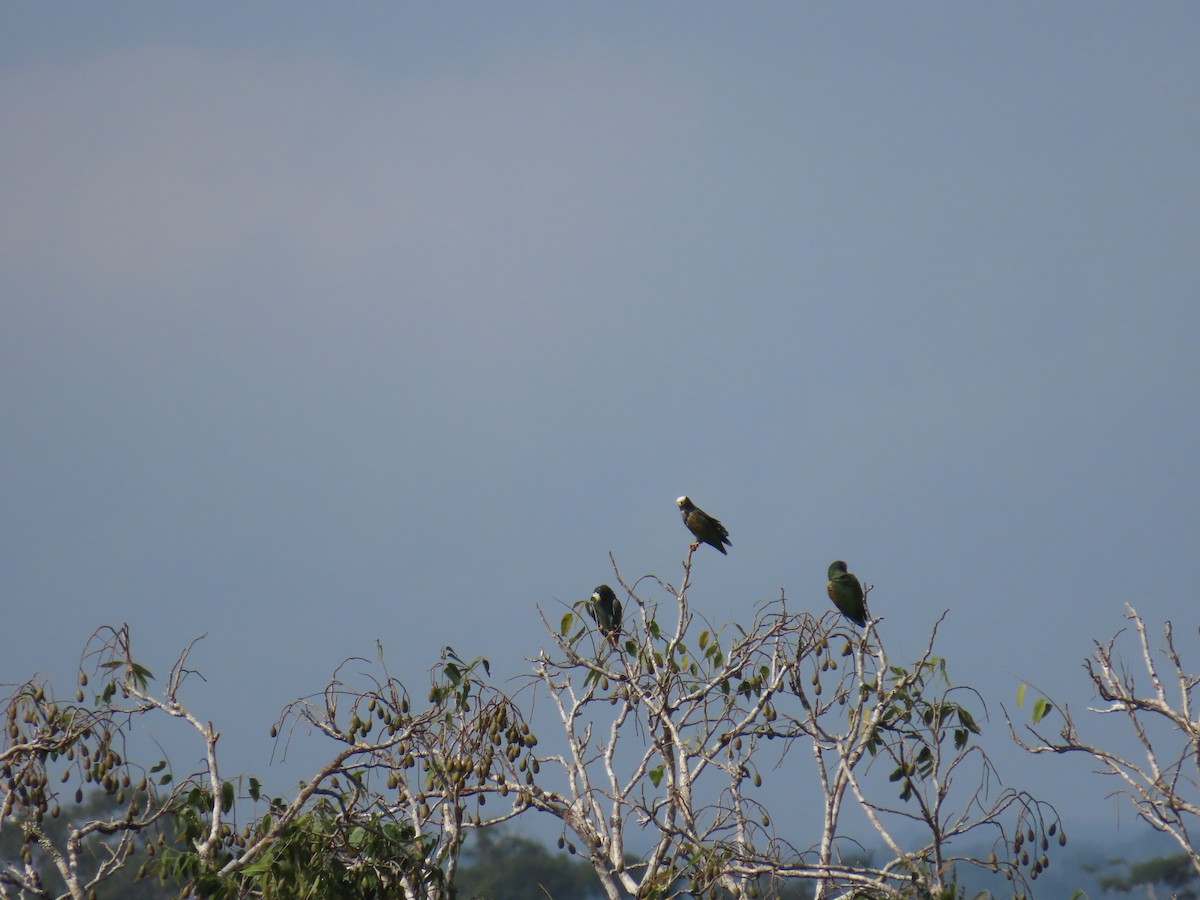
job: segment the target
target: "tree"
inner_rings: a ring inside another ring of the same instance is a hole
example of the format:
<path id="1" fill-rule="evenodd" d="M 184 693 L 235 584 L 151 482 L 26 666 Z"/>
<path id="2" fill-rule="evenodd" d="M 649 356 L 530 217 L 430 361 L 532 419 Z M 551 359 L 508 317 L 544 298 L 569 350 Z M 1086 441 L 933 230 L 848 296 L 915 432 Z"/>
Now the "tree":
<path id="1" fill-rule="evenodd" d="M 1083 663 L 1089 679 L 1106 707 L 1088 708 L 1093 715 L 1121 717 L 1136 739 L 1141 758 L 1123 755 L 1082 737 L 1078 721 L 1067 705 L 1058 704 L 1044 694 L 1033 702 L 1031 721 L 1021 736 L 1008 716 L 1012 738 L 1032 754 L 1080 754 L 1100 763 L 1100 772 L 1120 784 L 1119 792 L 1127 798 L 1139 817 L 1158 831 L 1169 835 L 1178 845 L 1195 878 L 1200 878 L 1200 851 L 1191 832 L 1200 813 L 1200 726 L 1192 696 L 1200 677 L 1189 672 L 1176 648 L 1172 623 L 1164 623 L 1164 646 L 1152 649 L 1143 619 L 1131 605 L 1126 604 L 1126 617 L 1133 625 L 1136 668 L 1126 663 L 1117 645 L 1124 629 L 1105 642 L 1095 641 L 1093 655 Z M 1046 725 L 1053 720 L 1062 722 L 1057 737 L 1046 735 Z M 1024 684 L 1016 699 L 1023 703 Z M 1167 672 L 1165 681 L 1160 668 Z"/>
<path id="2" fill-rule="evenodd" d="M 148 705 L 138 698 L 153 676 L 131 658 L 127 627 L 101 629 L 93 635 L 82 655 L 74 703 L 56 698 L 47 680 L 37 676 L 17 686 L 7 699 L 5 740 L 0 752 L 0 770 L 5 786 L 0 815 L 0 833 L 6 825 L 19 835 L 17 859 L 5 858 L 0 873 L 0 891 L 14 888 L 32 896 L 84 898 L 123 869 L 129 860 L 162 836 L 160 828 L 185 784 L 174 785 L 163 761 L 148 770 L 125 757 L 125 739 L 134 720 L 154 709 L 168 709 L 170 704 Z M 168 697 L 172 697 L 186 676 L 186 649 L 168 677 Z M 101 798 L 84 807 L 85 784 L 99 789 Z M 90 704 L 85 702 L 85 690 L 94 680 L 101 688 Z M 74 812 L 62 808 L 72 802 L 69 783 L 76 783 L 73 793 Z M 180 708 L 170 714 L 187 715 Z"/>
<path id="3" fill-rule="evenodd" d="M 584 858 L 603 897 L 756 896 L 956 897 L 956 866 L 978 866 L 1006 874 L 1018 891 L 1048 865 L 1049 838 L 1063 833 L 1055 811 L 1018 789 L 987 790 L 999 778 L 980 742 L 987 709 L 977 692 L 950 684 L 945 661 L 934 653 L 937 622 L 920 657 L 905 666 L 890 659 L 878 619 L 855 631 L 832 609 L 820 618 L 792 610 L 784 593 L 759 607 L 750 623 L 712 628 L 691 610 L 689 551 L 678 589 L 650 575 L 630 586 L 612 569 L 628 599 L 616 647 L 585 615 L 585 599 L 547 626 L 551 649 L 531 658 L 527 684 L 511 695 L 491 682 L 487 658 L 464 659 L 448 646 L 432 669 L 428 696 L 419 702 L 388 672 L 383 656 L 343 662 L 320 693 L 289 703 L 271 731 L 284 744 L 315 732 L 331 743 L 329 758 L 289 796 L 267 797 L 256 778 L 221 775 L 216 728 L 189 710 L 182 695 L 190 646 L 182 652 L 159 693 L 131 651 L 128 627 L 99 630 L 86 648 L 79 681 L 102 686 L 92 703 L 58 704 L 40 680 L 20 685 L 11 697 L 3 755 L 5 794 L 0 826 L 20 829 L 20 858 L 0 871 L 0 882 L 35 896 L 80 897 L 144 855 L 137 868 L 182 884 L 185 895 L 211 898 L 326 897 L 350 900 L 384 895 L 435 900 L 457 896 L 467 836 L 527 814 L 550 815 L 561 827 L 560 848 Z M 146 769 L 124 759 L 124 737 L 143 715 L 186 720 L 204 749 L 202 770 L 178 779 L 164 760 Z M 793 780 L 805 769 L 821 797 L 811 836 L 779 834 L 770 808 L 773 767 Z M 97 783 L 121 805 L 120 814 L 86 817 L 57 841 L 42 825 L 75 783 Z M 547 698 L 562 733 L 554 748 L 542 750 L 523 709 L 538 707 Z M 845 812 L 855 806 L 886 851 L 877 863 L 845 829 Z M 106 835 L 106 855 L 94 871 L 81 864 L 80 841 L 89 834 Z M 44 886 L 35 848 L 62 880 L 63 890 Z M 992 836 L 986 859 L 958 849 L 981 834 Z M 902 841 L 900 830 L 916 824 L 925 836 Z M 546 865 L 536 878 L 559 877 L 563 867 Z M 64 762 L 61 782 L 46 768 Z M 479 850 L 496 850 L 483 836 Z"/>
<path id="4" fill-rule="evenodd" d="M 861 635 L 846 631 L 834 611 L 820 619 L 789 609 L 785 595 L 759 608 L 749 628 L 697 628 L 688 597 L 691 557 L 688 553 L 679 589 L 650 576 L 630 587 L 613 568 L 627 595 L 624 639 L 609 654 L 575 606 L 553 627 L 554 651 L 534 658 L 532 679 L 554 704 L 566 738 L 566 750 L 539 759 L 558 770 L 559 790 L 531 782 L 528 802 L 562 821 L 567 846 L 589 858 L 608 896 L 749 895 L 760 879 L 813 881 L 817 896 L 931 895 L 954 891 L 954 866 L 965 863 L 1003 872 L 1019 884 L 1040 874 L 1049 858 L 1029 850 L 1060 828 L 1056 813 L 1024 792 L 1008 789 L 989 799 L 984 788 L 996 771 L 977 740 L 981 726 L 965 702 L 980 699 L 974 692 L 949 686 L 944 661 L 933 654 L 936 624 L 923 655 L 907 668 L 890 661 L 875 622 Z M 811 845 L 798 849 L 776 832 L 760 789 L 769 745 L 777 758 L 801 750 L 811 756 L 824 801 L 819 834 Z M 879 866 L 850 862 L 842 854 L 853 845 L 840 827 L 848 798 L 860 808 L 894 857 Z M 983 829 L 994 833 L 993 852 L 986 860 L 955 854 L 956 839 Z M 888 780 L 898 788 L 898 803 L 874 797 L 869 772 L 876 763 L 889 766 Z M 928 831 L 924 844 L 905 848 L 893 833 L 896 824 L 916 822 Z M 627 863 L 630 830 L 652 845 L 635 867 Z"/>

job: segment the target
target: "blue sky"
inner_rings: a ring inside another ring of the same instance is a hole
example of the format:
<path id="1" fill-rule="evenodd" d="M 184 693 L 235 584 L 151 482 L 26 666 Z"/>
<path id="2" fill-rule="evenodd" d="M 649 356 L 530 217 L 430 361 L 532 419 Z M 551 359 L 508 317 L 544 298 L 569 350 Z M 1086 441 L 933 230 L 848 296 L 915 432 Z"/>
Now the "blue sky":
<path id="1" fill-rule="evenodd" d="M 896 657 L 917 654 L 936 616 L 950 609 L 938 646 L 957 681 L 979 686 L 995 714 L 1024 677 L 1081 708 L 1092 701 L 1080 665 L 1092 642 L 1119 630 L 1126 601 L 1156 625 L 1171 617 L 1200 667 L 1189 573 L 1197 548 L 1197 336 L 1200 323 L 1200 11 L 1189 2 L 1146 5 L 564 4 L 156 4 L 0 6 L 0 437 L 0 594 L 6 624 L 0 681 L 67 672 L 94 627 L 128 620 L 151 668 L 160 671 L 198 634 L 196 706 L 223 729 L 227 768 L 267 774 L 267 726 L 287 700 L 319 689 L 338 661 L 384 644 L 393 669 L 419 693 L 443 643 L 513 673 L 546 642 L 537 617 L 611 579 L 610 550 L 628 578 L 652 571 L 674 582 L 688 540 L 672 501 L 683 492 L 728 524 L 735 545 L 728 558 L 699 553 L 692 602 L 714 620 L 741 619 L 784 587 L 792 604 L 823 612 L 825 566 L 840 557 L 875 587 L 872 604 Z M 1118 821 L 1108 784 L 1064 775 L 1069 766 L 1002 755 L 1002 774 L 1083 815 Z"/>

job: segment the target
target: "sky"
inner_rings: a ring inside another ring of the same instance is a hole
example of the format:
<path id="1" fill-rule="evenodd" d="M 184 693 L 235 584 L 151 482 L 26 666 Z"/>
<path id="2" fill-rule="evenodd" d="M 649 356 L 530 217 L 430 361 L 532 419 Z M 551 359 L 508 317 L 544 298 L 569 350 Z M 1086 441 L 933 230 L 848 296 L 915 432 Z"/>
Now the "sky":
<path id="1" fill-rule="evenodd" d="M 443 644 L 513 675 L 549 641 L 539 622 L 613 577 L 610 552 L 628 581 L 650 572 L 677 583 L 688 540 L 673 500 L 684 493 L 730 527 L 731 553 L 697 552 L 691 604 L 712 620 L 749 622 L 755 605 L 785 592 L 792 607 L 825 612 L 825 568 L 840 557 L 867 582 L 893 658 L 913 659 L 944 610 L 938 645 L 954 681 L 980 689 L 1002 774 L 1101 828 L 1133 820 L 1087 768 L 1006 751 L 1000 709 L 1026 680 L 1082 711 L 1095 701 L 1081 666 L 1094 641 L 1117 633 L 1132 602 L 1156 632 L 1170 618 L 1197 672 L 1196 603 L 1186 575 L 1200 545 L 1197 472 L 1200 303 L 1200 10 L 1192 3 L 1123 4 L 267 3 L 165 3 L 0 5 L 0 601 L 4 620 L 0 683 L 48 673 L 71 694 L 79 649 L 97 626 L 129 622 L 136 651 L 157 675 L 197 636 L 187 699 L 221 730 L 224 767 L 290 783 L 306 775 L 303 749 L 280 765 L 266 731 L 287 701 L 318 691 L 341 660 L 385 649 L 391 670 L 420 696 Z"/>

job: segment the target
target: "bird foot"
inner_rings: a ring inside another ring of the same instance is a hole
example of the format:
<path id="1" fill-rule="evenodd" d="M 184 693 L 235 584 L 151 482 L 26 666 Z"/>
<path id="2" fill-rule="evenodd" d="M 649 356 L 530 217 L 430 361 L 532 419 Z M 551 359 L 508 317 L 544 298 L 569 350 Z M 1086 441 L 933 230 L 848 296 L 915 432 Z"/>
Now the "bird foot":
<path id="1" fill-rule="evenodd" d="M 698 548 L 700 542 L 694 542 L 690 544 L 690 551 L 695 552 Z"/>

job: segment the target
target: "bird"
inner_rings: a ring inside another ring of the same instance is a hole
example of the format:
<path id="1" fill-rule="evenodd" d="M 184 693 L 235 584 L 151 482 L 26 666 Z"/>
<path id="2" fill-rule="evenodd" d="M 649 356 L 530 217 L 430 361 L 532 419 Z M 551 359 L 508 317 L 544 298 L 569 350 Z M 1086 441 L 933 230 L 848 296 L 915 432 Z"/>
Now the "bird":
<path id="1" fill-rule="evenodd" d="M 617 647 L 617 639 L 620 632 L 622 620 L 622 605 L 611 587 L 605 583 L 596 587 L 591 597 L 588 607 L 589 614 L 596 622 L 601 632 L 613 647 Z"/>
<path id="2" fill-rule="evenodd" d="M 839 611 L 847 618 L 859 626 L 866 626 L 866 610 L 863 590 L 858 578 L 848 571 L 847 565 L 844 561 L 838 560 L 831 563 L 828 570 L 827 594 Z"/>
<path id="3" fill-rule="evenodd" d="M 723 524 L 694 505 L 688 496 L 680 496 L 676 502 L 681 511 L 684 524 L 697 539 L 691 546 L 691 550 L 695 551 L 701 542 L 706 543 L 720 551 L 724 555 L 728 555 L 724 545 L 732 546 L 727 530 Z"/>

